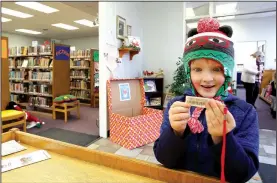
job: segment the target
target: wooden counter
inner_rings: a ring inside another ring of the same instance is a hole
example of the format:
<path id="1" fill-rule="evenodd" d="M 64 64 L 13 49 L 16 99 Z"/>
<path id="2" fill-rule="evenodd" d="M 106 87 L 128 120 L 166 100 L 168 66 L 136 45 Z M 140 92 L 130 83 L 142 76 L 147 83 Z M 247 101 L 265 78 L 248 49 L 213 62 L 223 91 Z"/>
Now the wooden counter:
<path id="1" fill-rule="evenodd" d="M 42 149 L 47 151 L 51 155 L 51 159 L 40 162 L 2 173 L 2 178 L 3 182 L 26 182 L 30 183 L 39 182 L 120 182 L 170 182 L 174 183 L 178 182 L 187 183 L 219 183 L 220 181 L 216 179 L 199 175 L 191 172 L 179 171 L 168 169 L 161 166 L 143 161 L 103 152 L 58 141 L 38 136 L 20 131 L 17 129 L 13 129 L 6 133 L 2 134 L 2 143 L 11 140 L 15 140 L 27 148 L 27 150 L 3 157 L 2 159 L 13 157 Z"/>

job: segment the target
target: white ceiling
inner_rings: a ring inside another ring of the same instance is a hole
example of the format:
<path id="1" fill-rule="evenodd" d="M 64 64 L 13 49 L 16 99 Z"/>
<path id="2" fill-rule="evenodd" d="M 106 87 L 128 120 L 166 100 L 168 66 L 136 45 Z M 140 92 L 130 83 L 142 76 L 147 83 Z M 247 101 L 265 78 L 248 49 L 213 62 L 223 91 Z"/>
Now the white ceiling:
<path id="1" fill-rule="evenodd" d="M 2 31 L 12 33 L 31 36 L 36 37 L 49 38 L 61 40 L 65 39 L 85 37 L 92 36 L 98 36 L 98 27 L 89 27 L 73 22 L 76 20 L 85 19 L 89 20 L 94 21 L 97 16 L 98 12 L 98 2 L 41 2 L 41 3 L 57 9 L 60 11 L 49 14 L 47 14 L 18 5 L 13 2 L 2 2 L 2 7 L 11 9 L 34 15 L 33 17 L 24 19 L 2 14 L 3 17 L 8 18 L 13 20 L 11 21 L 2 23 Z M 50 25 L 56 23 L 63 23 L 71 25 L 80 28 L 76 30 L 66 30 L 52 26 Z M 16 32 L 15 29 L 28 29 L 36 31 L 43 32 L 43 33 L 39 35 L 35 35 L 23 33 Z M 48 29 L 45 31 L 42 29 Z"/>
<path id="2" fill-rule="evenodd" d="M 276 2 L 237 2 L 237 7 L 236 5 L 237 12 L 236 12 L 237 14 L 244 13 L 261 12 L 260 11 L 276 10 Z M 198 16 L 209 15 L 209 2 L 187 2 L 186 7 L 189 8 L 193 8 L 195 16 Z M 235 2 L 214 2 L 215 6 L 217 5 L 221 5 L 226 4 L 233 3 Z M 214 7 L 214 14 L 215 12 L 216 11 Z M 252 16 L 257 17 L 257 15 L 254 15 Z M 251 18 L 251 16 L 248 17 Z"/>

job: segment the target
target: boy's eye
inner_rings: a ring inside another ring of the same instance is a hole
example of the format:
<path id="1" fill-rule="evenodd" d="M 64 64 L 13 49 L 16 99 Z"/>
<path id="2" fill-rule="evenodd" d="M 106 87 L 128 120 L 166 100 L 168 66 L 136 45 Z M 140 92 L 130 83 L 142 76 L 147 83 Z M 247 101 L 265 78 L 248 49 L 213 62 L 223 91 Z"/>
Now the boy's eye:
<path id="1" fill-rule="evenodd" d="M 199 68 L 194 68 L 193 70 L 197 72 L 199 72 L 203 69 Z"/>
<path id="2" fill-rule="evenodd" d="M 218 72 L 222 71 L 222 69 L 218 67 L 219 68 L 214 68 L 213 71 Z"/>

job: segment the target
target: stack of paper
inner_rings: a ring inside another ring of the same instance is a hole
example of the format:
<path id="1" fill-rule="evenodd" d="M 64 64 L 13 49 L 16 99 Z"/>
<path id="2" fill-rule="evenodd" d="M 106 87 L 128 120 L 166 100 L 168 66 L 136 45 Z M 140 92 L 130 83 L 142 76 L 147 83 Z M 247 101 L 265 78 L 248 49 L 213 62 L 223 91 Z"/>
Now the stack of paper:
<path id="1" fill-rule="evenodd" d="M 2 143 L 2 156 L 4 156 L 14 153 L 27 149 L 14 140 L 12 140 L 4 143 Z"/>
<path id="2" fill-rule="evenodd" d="M 38 162 L 52 158 L 51 157 L 48 153 L 48 152 L 44 150 L 39 150 L 31 153 L 30 153 L 15 157 L 3 160 L 2 161 L 2 172 L 4 172 L 17 168 L 32 164 Z"/>

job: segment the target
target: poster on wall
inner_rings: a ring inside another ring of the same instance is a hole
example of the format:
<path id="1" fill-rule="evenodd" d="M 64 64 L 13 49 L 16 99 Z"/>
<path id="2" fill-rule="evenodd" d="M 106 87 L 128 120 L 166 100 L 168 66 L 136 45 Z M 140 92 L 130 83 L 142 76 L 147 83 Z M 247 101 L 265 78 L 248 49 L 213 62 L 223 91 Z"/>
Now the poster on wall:
<path id="1" fill-rule="evenodd" d="M 120 97 L 120 101 L 124 101 L 131 100 L 131 96 L 129 83 L 121 83 L 123 84 L 119 84 Z"/>
<path id="2" fill-rule="evenodd" d="M 64 46 L 56 45 L 55 48 L 55 60 L 70 60 L 70 47 L 66 46 Z"/>

